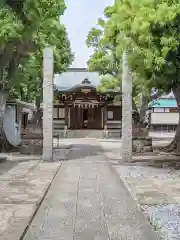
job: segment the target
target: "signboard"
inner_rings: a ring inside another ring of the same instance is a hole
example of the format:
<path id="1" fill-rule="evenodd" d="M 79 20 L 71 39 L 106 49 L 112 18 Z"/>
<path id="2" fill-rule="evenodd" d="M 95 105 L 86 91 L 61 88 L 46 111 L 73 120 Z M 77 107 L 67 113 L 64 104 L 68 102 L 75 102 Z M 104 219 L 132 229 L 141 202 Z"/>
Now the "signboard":
<path id="1" fill-rule="evenodd" d="M 173 108 L 169 109 L 169 112 L 178 112 L 178 109 L 176 108 Z"/>
<path id="2" fill-rule="evenodd" d="M 86 94 L 92 91 L 90 90 L 92 89 L 81 89 L 81 93 L 82 92 Z"/>

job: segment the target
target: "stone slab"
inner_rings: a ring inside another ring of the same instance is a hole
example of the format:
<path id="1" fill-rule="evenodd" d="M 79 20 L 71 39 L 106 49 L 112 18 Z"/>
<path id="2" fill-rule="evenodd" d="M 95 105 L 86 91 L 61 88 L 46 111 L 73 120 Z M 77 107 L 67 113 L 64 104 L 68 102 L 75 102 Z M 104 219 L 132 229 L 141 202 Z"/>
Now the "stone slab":
<path id="1" fill-rule="evenodd" d="M 154 240 L 158 239 L 156 235 L 153 231 L 134 201 L 124 186 L 118 175 L 113 172 L 107 160 L 98 144 L 95 140 L 76 140 L 68 154 L 68 159 L 62 162 L 62 166 L 55 179 L 44 201 L 39 209 L 26 234 L 23 240 L 93 240 L 104 240 L 129 239 L 123 236 L 127 236 L 131 239 L 138 239 L 137 236 L 141 236 L 140 240 Z M 123 227 L 117 229 L 118 225 Z M 134 232 L 136 226 L 136 231 Z"/>
<path id="2" fill-rule="evenodd" d="M 124 166 L 120 165 L 113 165 L 113 167 L 119 175 L 124 182 L 128 185 L 131 192 L 135 199 L 141 204 L 167 204 L 180 203 L 179 193 L 180 189 L 180 175 L 177 170 L 165 169 L 160 169 L 151 167 L 133 166 Z"/>
<path id="3" fill-rule="evenodd" d="M 142 161 L 147 162 L 163 162 L 176 161 L 180 162 L 180 156 L 171 155 L 161 154 L 151 155 L 151 154 L 149 155 L 145 155 L 133 156 L 132 161 L 133 162 L 144 162 Z"/>
<path id="4" fill-rule="evenodd" d="M 72 162 L 63 162 L 59 172 L 54 181 L 52 186 L 48 192 L 46 197 L 41 206 L 33 221 L 24 238 L 24 240 L 42 239 L 43 240 L 51 239 L 56 240 L 54 239 L 61 240 L 73 240 L 73 236 L 75 220 L 76 216 L 76 207 L 79 178 L 80 167 L 76 163 Z"/>
<path id="5" fill-rule="evenodd" d="M 36 205 L 34 204 L 0 204 L 0 239 L 3 240 L 15 240 L 15 239 L 19 240 L 24 230 L 27 226 L 36 208 Z"/>
<path id="6" fill-rule="evenodd" d="M 35 210 L 36 210 L 44 196 L 53 178 L 60 166 L 62 162 L 50 163 L 38 161 L 21 162 L 13 168 L 7 172 L 0 176 L 0 234 L 0 239 L 5 240 L 18 240 L 22 235 L 33 215 Z"/>
<path id="7" fill-rule="evenodd" d="M 0 176 L 0 182 L 3 181 L 10 181 L 20 177 L 21 175 L 21 177 L 25 175 L 32 169 L 37 166 L 37 164 L 40 162 L 36 160 L 31 161 L 31 160 L 27 162 L 21 162 L 18 164 L 13 168 L 7 172 L 6 172 Z"/>
<path id="8" fill-rule="evenodd" d="M 143 162 L 138 162 L 128 165 L 123 164 L 119 161 L 110 159 L 109 162 L 114 170 L 123 181 L 128 191 L 135 200 L 143 212 L 145 216 L 151 223 L 154 229 L 158 232 L 162 240 L 173 239 L 179 239 L 180 231 L 179 208 L 180 210 L 180 198 L 179 194 L 180 188 L 180 172 L 172 168 L 167 167 L 165 168 L 149 167 Z M 126 235 L 126 230 L 123 236 L 121 230 L 126 229 L 126 225 L 123 229 L 121 222 L 114 222 L 116 232 L 112 235 L 114 239 L 132 239 L 131 236 Z M 141 235 L 138 234 L 136 227 L 132 227 L 128 232 L 132 231 L 137 234 L 136 239 L 141 239 Z M 110 216 L 117 214 L 119 214 L 117 210 L 114 206 L 110 210 Z M 112 148 L 107 150 L 114 152 L 113 144 L 112 143 Z M 106 150 L 107 145 L 104 143 L 104 149 Z M 109 219 L 108 223 L 112 224 L 111 223 L 112 219 Z M 110 229 L 114 227 L 113 225 Z"/>
<path id="9" fill-rule="evenodd" d="M 27 155 L 21 154 L 18 152 L 14 152 L 16 153 L 8 153 L 6 154 L 7 158 L 7 160 L 14 161 L 19 161 L 17 162 L 22 161 L 28 160 L 26 161 L 33 160 L 41 160 L 41 156 L 35 155 Z"/>

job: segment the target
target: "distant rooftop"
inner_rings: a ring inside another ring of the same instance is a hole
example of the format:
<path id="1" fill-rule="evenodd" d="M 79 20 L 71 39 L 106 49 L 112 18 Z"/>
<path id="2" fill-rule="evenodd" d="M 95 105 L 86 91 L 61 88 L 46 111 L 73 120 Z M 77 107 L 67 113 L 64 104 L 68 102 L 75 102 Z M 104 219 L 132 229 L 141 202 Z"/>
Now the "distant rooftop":
<path id="1" fill-rule="evenodd" d="M 88 69 L 86 68 L 70 68 L 66 71 L 69 72 L 88 72 Z"/>
<path id="2" fill-rule="evenodd" d="M 62 90 L 73 87 L 74 86 L 81 83 L 84 79 L 88 79 L 91 83 L 93 85 L 96 87 L 99 85 L 100 81 L 100 77 L 98 73 L 96 72 L 88 72 L 88 69 L 86 68 L 70 68 L 67 70 L 68 71 L 61 74 L 56 74 L 54 78 L 54 83 L 58 89 L 62 89 Z"/>
<path id="3" fill-rule="evenodd" d="M 173 92 L 172 91 L 168 94 L 164 93 L 165 94 L 161 94 L 163 95 L 159 98 L 167 98 L 165 99 L 175 98 Z"/>
<path id="4" fill-rule="evenodd" d="M 175 99 L 173 98 L 159 98 L 159 99 L 151 101 L 149 104 L 149 107 L 156 108 L 177 108 L 177 103 Z"/>

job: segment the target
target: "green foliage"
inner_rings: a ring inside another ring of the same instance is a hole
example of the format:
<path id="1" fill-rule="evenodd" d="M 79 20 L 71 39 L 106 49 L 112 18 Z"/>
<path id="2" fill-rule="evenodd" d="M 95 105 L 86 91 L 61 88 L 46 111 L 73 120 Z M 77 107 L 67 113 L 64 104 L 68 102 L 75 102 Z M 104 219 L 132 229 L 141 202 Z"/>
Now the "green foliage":
<path id="1" fill-rule="evenodd" d="M 139 73 L 139 76 L 143 78 L 148 86 L 155 86 L 166 91 L 180 84 L 179 77 L 179 47 L 180 33 L 179 29 L 180 23 L 180 2 L 176 1 L 162 0 L 127 0 L 123 1 L 117 1 L 111 19 L 108 21 L 106 35 L 109 36 L 113 31 L 112 26 L 116 25 L 118 32 L 124 34 L 119 34 L 117 53 L 121 58 L 122 50 L 126 46 L 129 51 L 129 63 L 133 72 Z M 125 35 L 128 39 L 124 39 Z"/>
<path id="2" fill-rule="evenodd" d="M 54 69 L 55 73 L 60 73 L 66 70 L 73 61 L 73 56 L 71 52 L 70 45 L 67 35 L 65 26 L 60 21 L 60 16 L 63 14 L 66 7 L 63 0 L 15 0 L 7 0 L 0 4 L 2 4 L 0 11 L 0 25 L 1 29 L 0 36 L 0 83 L 4 83 L 4 87 L 8 89 L 11 97 L 19 97 L 23 100 L 29 101 L 33 100 L 38 96 L 42 95 L 41 91 L 42 87 L 42 63 L 43 59 L 42 52 L 45 46 L 52 46 L 54 53 Z"/>
<path id="3" fill-rule="evenodd" d="M 89 32 L 87 38 L 87 46 L 93 48 L 94 52 L 88 61 L 88 66 L 90 71 L 95 71 L 99 72 L 100 75 L 106 75 L 106 74 L 114 76 L 115 78 L 119 77 L 120 68 L 119 70 L 119 68 L 121 59 L 117 57 L 116 51 L 117 43 L 118 33 L 116 30 L 116 28 L 112 28 L 113 30 L 112 34 L 108 36 L 105 33 L 107 29 L 107 24 L 108 22 L 111 18 L 112 9 L 111 7 L 107 7 L 104 11 L 105 19 L 98 19 L 98 23 L 96 28 L 92 28 Z"/>
<path id="4" fill-rule="evenodd" d="M 160 0 L 117 0 L 114 5 L 105 9 L 105 13 L 106 19 L 103 23 L 103 33 L 98 41 L 99 47 L 94 48 L 94 53 L 88 61 L 89 69 L 98 71 L 102 74 L 106 74 L 106 72 L 113 75 L 115 67 L 117 72 L 121 73 L 121 64 L 122 54 L 125 48 L 128 50 L 128 60 L 133 76 L 133 90 L 134 100 L 138 102 L 142 92 L 148 99 L 151 87 L 155 87 L 164 92 L 174 89 L 180 89 L 180 7 L 180 1 Z M 98 53 L 103 49 L 103 54 Z M 88 33 L 91 35 L 96 31 Z M 91 44 L 91 48 L 95 45 Z"/>
<path id="5" fill-rule="evenodd" d="M 104 93 L 102 92 L 106 92 L 108 90 L 118 90 L 120 86 L 120 81 L 119 79 L 114 77 L 111 75 L 106 75 L 102 77 L 101 80 L 100 85 L 98 87 L 98 91 Z"/>
<path id="6" fill-rule="evenodd" d="M 99 87 L 100 91 L 104 91 L 108 89 L 119 89 L 121 86 L 122 64 L 122 58 L 123 48 L 121 48 L 121 54 L 119 54 L 119 32 L 117 26 L 117 22 L 111 20 L 114 12 L 116 10 L 115 5 L 111 7 L 107 7 L 104 11 L 105 19 L 99 19 L 98 22 L 97 28 L 92 28 L 89 32 L 87 39 L 87 46 L 93 48 L 94 52 L 90 57 L 88 61 L 88 67 L 90 71 L 95 71 L 102 75 L 101 81 Z M 138 74 L 133 73 L 133 96 L 135 96 L 142 92 L 142 88 L 140 82 L 142 82 L 142 79 L 138 78 Z M 148 91 L 143 84 L 143 91 Z"/>

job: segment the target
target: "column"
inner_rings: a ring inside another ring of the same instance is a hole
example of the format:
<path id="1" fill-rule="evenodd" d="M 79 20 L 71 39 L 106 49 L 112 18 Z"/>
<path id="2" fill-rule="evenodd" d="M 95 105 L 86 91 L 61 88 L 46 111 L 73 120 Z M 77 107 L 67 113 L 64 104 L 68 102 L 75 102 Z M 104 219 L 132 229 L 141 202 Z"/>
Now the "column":
<path id="1" fill-rule="evenodd" d="M 126 52 L 124 52 L 123 57 L 123 66 L 122 85 L 122 144 L 121 149 L 122 157 L 122 161 L 127 162 L 131 162 L 132 160 L 132 80 L 131 75 L 129 71 L 128 66 Z"/>
<path id="2" fill-rule="evenodd" d="M 43 52 L 43 160 L 48 161 L 53 159 L 53 52 L 52 48 L 45 48 Z"/>

